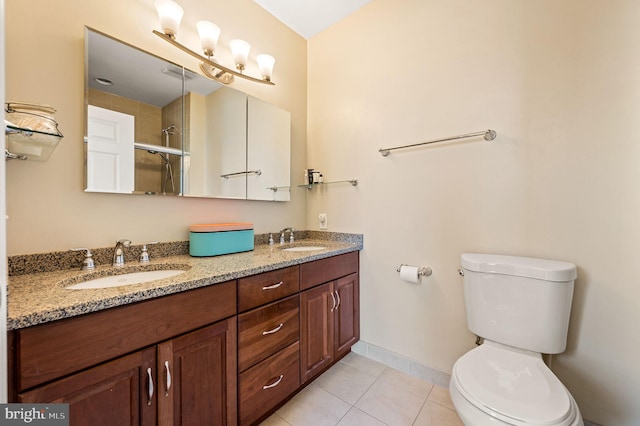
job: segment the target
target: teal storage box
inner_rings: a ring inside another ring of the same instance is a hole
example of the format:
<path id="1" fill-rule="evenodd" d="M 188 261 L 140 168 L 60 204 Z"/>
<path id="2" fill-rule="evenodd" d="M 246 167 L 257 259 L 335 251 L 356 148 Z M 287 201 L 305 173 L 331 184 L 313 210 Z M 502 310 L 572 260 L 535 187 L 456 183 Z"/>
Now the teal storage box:
<path id="1" fill-rule="evenodd" d="M 220 255 L 250 251 L 254 250 L 254 232 L 252 223 L 223 223 L 221 224 L 199 224 L 190 226 L 190 238 L 189 251 L 191 256 L 200 257 L 216 256 Z"/>

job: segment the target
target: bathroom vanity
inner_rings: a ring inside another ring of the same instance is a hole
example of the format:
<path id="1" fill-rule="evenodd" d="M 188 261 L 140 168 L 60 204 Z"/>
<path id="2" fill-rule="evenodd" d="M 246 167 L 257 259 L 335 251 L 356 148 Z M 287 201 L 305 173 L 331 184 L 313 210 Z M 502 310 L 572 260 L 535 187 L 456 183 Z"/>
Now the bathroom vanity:
<path id="1" fill-rule="evenodd" d="M 183 276 L 141 285 L 146 290 L 123 296 L 134 301 L 88 313 L 22 327 L 13 327 L 9 334 L 10 397 L 13 402 L 62 402 L 70 404 L 71 424 L 192 425 L 198 424 L 251 425 L 265 418 L 315 377 L 347 353 L 359 337 L 359 245 L 331 243 L 322 253 L 285 252 L 259 247 L 255 252 L 204 259 L 181 257 L 179 261 L 192 267 Z M 136 301 L 136 294 L 152 294 L 158 283 L 168 294 Z M 111 289 L 98 303 L 119 298 L 117 290 Z M 224 263 L 217 275 L 205 264 Z M 54 282 L 43 290 L 60 291 Z M 232 266 L 234 258 L 238 260 L 237 271 Z M 259 267 L 246 268 L 247 261 Z"/>

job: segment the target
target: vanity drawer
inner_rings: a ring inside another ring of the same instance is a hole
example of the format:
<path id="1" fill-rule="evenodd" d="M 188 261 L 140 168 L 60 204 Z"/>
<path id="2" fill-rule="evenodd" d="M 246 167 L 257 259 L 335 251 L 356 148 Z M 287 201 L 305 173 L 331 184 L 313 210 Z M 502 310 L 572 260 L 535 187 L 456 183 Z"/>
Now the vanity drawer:
<path id="1" fill-rule="evenodd" d="M 359 256 L 357 251 L 348 253 L 310 262 L 300 265 L 300 283 L 301 291 L 342 277 L 358 271 L 359 265 Z"/>
<path id="2" fill-rule="evenodd" d="M 238 371 L 243 371 L 265 358 L 286 347 L 299 339 L 299 298 L 297 294 L 284 300 L 238 315 Z"/>
<path id="3" fill-rule="evenodd" d="M 242 278 L 238 280 L 238 311 L 242 312 L 259 306 L 291 295 L 299 291 L 299 265 L 286 268 L 280 269 L 248 277 Z"/>
<path id="4" fill-rule="evenodd" d="M 299 343 L 296 342 L 246 371 L 239 376 L 239 409 L 240 425 L 251 425 L 288 396 L 297 390 L 300 384 L 299 351 Z"/>

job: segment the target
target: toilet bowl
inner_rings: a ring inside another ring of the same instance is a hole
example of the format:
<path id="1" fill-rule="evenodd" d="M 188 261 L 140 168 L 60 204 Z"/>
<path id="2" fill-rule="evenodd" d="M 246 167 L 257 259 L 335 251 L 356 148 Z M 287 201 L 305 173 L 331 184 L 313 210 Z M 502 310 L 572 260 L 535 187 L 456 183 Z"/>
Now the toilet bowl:
<path id="1" fill-rule="evenodd" d="M 459 416 L 466 426 L 496 426 L 501 425 L 524 426 L 584 426 L 577 404 L 564 386 L 544 363 L 540 354 L 516 349 L 487 340 L 483 345 L 467 353 L 455 363 L 450 382 L 450 394 Z"/>
<path id="2" fill-rule="evenodd" d="M 455 362 L 450 381 L 450 395 L 459 416 L 466 426 L 584 426 L 578 406 L 569 392 L 543 361 L 541 353 L 558 354 L 565 350 L 574 282 L 577 275 L 575 265 L 566 262 L 501 255 L 465 253 L 461 257 L 465 309 L 469 331 L 484 338 L 484 343 L 466 353 Z"/>

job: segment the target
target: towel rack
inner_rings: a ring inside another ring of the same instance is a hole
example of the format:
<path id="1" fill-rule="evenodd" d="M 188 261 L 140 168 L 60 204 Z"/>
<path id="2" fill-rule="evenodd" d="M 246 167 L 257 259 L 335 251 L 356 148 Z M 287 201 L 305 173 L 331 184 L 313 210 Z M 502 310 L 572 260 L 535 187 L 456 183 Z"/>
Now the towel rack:
<path id="1" fill-rule="evenodd" d="M 484 136 L 485 141 L 490 141 L 495 139 L 497 135 L 496 131 L 489 129 L 488 130 L 479 132 L 471 133 L 440 139 L 418 143 L 407 145 L 395 147 L 387 148 L 382 148 L 378 150 L 382 156 L 387 157 L 390 153 L 390 151 L 400 149 L 414 147 L 429 144 L 449 141 L 480 136 Z"/>
<path id="2" fill-rule="evenodd" d="M 230 177 L 242 175 L 247 175 L 252 174 L 259 175 L 263 174 L 259 168 L 258 170 L 246 171 L 231 173 L 220 175 L 221 178 L 227 179 Z"/>

